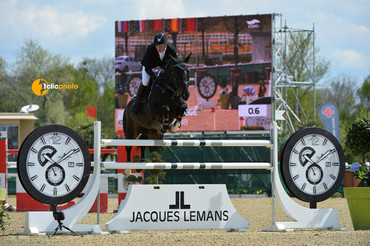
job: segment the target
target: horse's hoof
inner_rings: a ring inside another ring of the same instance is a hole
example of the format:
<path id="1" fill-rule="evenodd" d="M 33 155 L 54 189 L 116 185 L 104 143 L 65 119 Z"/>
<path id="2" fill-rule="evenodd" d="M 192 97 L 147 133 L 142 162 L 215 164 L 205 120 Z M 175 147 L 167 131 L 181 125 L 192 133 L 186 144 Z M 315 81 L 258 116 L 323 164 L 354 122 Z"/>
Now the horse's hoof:
<path id="1" fill-rule="evenodd" d="M 179 129 L 179 128 L 175 126 L 171 126 L 169 130 L 169 132 L 173 134 L 177 132 Z"/>
<path id="2" fill-rule="evenodd" d="M 170 133 L 171 133 L 173 134 L 177 132 L 181 126 L 181 122 L 177 121 L 170 127 L 170 131 L 169 129 Z"/>

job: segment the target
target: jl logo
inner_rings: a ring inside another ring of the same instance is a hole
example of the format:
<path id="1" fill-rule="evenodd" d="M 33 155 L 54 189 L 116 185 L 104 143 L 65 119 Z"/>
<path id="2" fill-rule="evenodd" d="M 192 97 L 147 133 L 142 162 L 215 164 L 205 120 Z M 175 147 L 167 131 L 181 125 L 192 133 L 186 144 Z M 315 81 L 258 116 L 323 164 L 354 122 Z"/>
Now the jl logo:
<path id="1" fill-rule="evenodd" d="M 32 85 L 32 89 L 33 93 L 37 95 L 37 96 L 41 96 L 45 95 L 48 91 L 48 89 L 45 89 L 48 84 L 46 80 L 42 79 L 38 79 L 34 81 Z"/>
<path id="2" fill-rule="evenodd" d="M 189 204 L 185 204 L 184 193 L 184 191 L 176 191 L 175 200 L 176 200 L 175 204 L 169 205 L 169 209 L 190 209 L 190 205 Z"/>

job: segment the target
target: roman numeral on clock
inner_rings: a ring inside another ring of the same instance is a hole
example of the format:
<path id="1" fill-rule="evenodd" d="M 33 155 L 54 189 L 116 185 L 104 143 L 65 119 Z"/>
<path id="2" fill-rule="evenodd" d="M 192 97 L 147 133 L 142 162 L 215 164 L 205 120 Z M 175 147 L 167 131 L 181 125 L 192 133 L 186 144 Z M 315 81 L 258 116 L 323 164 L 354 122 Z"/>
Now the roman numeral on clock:
<path id="1" fill-rule="evenodd" d="M 71 139 L 71 137 L 68 137 L 65 142 L 65 145 L 68 145 Z"/>
<path id="2" fill-rule="evenodd" d="M 294 176 L 293 179 L 293 180 L 297 180 L 299 178 L 299 174 L 298 174 Z"/>
<path id="3" fill-rule="evenodd" d="M 65 183 L 65 187 L 67 191 L 68 193 L 70 190 L 69 186 L 66 184 Z"/>
<path id="4" fill-rule="evenodd" d="M 40 191 L 42 191 L 43 192 L 46 186 L 44 183 L 40 189 Z"/>
<path id="5" fill-rule="evenodd" d="M 302 137 L 301 142 L 303 145 L 304 146 L 306 146 L 306 143 L 304 139 Z"/>
<path id="6" fill-rule="evenodd" d="M 53 194 L 55 197 L 57 194 L 57 189 L 58 188 L 54 187 Z"/>
<path id="7" fill-rule="evenodd" d="M 38 175 L 35 175 L 31 177 L 30 180 L 33 181 L 38 178 Z"/>
<path id="8" fill-rule="evenodd" d="M 79 181 L 81 179 L 75 175 L 73 175 L 73 178 L 77 181 Z"/>
<path id="9" fill-rule="evenodd" d="M 325 139 L 322 144 L 324 146 L 325 146 L 328 140 L 326 139 Z"/>

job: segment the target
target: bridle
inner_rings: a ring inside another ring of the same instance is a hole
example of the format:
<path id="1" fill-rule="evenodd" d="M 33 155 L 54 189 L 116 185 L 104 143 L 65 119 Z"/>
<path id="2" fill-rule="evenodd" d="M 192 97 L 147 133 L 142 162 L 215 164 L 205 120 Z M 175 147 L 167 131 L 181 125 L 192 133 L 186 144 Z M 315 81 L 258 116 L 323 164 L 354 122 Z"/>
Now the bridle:
<path id="1" fill-rule="evenodd" d="M 166 94 L 171 100 L 175 100 L 177 98 L 182 98 L 182 94 L 186 93 L 185 92 L 181 93 L 177 90 L 173 88 L 168 84 L 165 82 L 155 82 L 157 83 L 153 83 L 152 87 L 155 86 L 156 86 L 161 90 L 163 94 Z M 180 64 L 173 65 L 170 78 L 174 80 L 172 84 L 176 84 L 177 83 L 175 74 L 173 68 L 178 68 L 185 72 L 186 71 L 188 71 L 189 73 L 188 64 L 186 63 L 178 63 Z M 183 81 L 185 87 L 187 88 L 189 81 Z M 158 77 L 160 74 L 159 72 Z M 165 70 L 164 73 L 166 72 Z"/>

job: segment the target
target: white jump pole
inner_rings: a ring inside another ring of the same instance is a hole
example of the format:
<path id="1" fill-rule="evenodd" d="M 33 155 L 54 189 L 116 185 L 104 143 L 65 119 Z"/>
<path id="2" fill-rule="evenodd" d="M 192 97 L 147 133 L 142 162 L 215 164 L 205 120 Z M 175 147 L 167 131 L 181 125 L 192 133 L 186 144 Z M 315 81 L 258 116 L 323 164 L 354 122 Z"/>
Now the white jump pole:
<path id="1" fill-rule="evenodd" d="M 149 139 L 145 140 L 125 139 L 102 139 L 100 144 L 104 147 L 105 146 L 203 146 L 226 147 L 252 147 L 250 146 L 259 147 L 265 147 L 272 148 L 273 146 L 269 140 L 199 140 L 195 139 L 189 140 L 168 140 L 170 139 L 156 140 Z"/>

